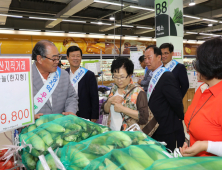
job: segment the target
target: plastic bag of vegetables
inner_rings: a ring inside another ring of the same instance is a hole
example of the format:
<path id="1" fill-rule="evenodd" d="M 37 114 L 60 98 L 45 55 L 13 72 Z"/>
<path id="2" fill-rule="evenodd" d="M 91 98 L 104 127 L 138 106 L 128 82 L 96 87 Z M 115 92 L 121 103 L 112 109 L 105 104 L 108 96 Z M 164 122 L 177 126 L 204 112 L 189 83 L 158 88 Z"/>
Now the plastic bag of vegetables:
<path id="1" fill-rule="evenodd" d="M 182 157 L 179 158 L 173 158 L 165 160 L 160 160 L 156 161 L 153 165 L 146 169 L 147 170 L 163 170 L 161 169 L 168 170 L 172 170 L 170 169 L 177 170 L 192 170 L 190 169 L 197 170 L 218 170 L 222 169 L 222 158 L 220 157 Z"/>
<path id="2" fill-rule="evenodd" d="M 162 151 L 166 151 L 164 146 L 163 146 L 145 134 L 139 131 L 131 132 L 115 131 L 111 131 L 93 137 L 78 143 L 72 142 L 62 148 L 61 161 L 67 170 L 68 169 L 82 169 L 89 165 L 91 161 L 95 159 L 105 155 L 110 152 L 114 149 L 118 149 L 125 148 L 131 145 L 136 145 L 141 144 L 142 147 L 144 143 L 145 145 L 150 144 Z"/>
<path id="3" fill-rule="evenodd" d="M 132 145 L 126 148 L 122 149 L 115 149 L 110 152 L 102 157 L 99 158 L 92 161 L 89 165 L 84 168 L 84 170 L 115 170 L 143 170 L 151 166 L 154 162 L 155 161 L 161 159 L 166 159 L 169 157 L 162 152 L 160 152 L 160 150 L 162 151 L 162 148 L 154 144 L 149 144 L 151 145 Z"/>
<path id="4" fill-rule="evenodd" d="M 47 150 L 50 146 L 53 150 L 59 147 L 61 147 L 69 143 L 70 142 L 83 140 L 95 135 L 105 132 L 109 130 L 107 127 L 103 126 L 97 124 L 72 115 L 68 115 L 51 121 L 46 123 L 44 116 L 42 116 L 43 118 L 38 119 L 35 124 L 30 126 L 27 128 L 28 132 L 29 133 L 24 133 L 24 130 L 23 132 L 19 137 L 21 142 L 24 140 L 26 144 L 31 144 L 33 148 L 32 147 L 31 152 L 30 154 L 35 157 L 48 154 Z M 31 148 L 27 147 L 22 149 L 29 153 L 30 149 Z M 48 119 L 48 115 L 46 115 L 47 117 Z"/>

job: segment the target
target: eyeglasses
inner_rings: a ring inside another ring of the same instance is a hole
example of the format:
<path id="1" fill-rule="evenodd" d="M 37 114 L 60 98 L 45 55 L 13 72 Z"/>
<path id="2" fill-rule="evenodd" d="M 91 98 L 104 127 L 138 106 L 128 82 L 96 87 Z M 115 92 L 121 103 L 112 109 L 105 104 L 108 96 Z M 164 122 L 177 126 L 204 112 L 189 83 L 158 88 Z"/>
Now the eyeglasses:
<path id="1" fill-rule="evenodd" d="M 44 56 L 42 56 L 48 59 L 54 61 L 52 62 L 60 61 L 62 57 L 62 55 L 53 55 L 53 57 L 51 58 Z"/>
<path id="2" fill-rule="evenodd" d="M 113 79 L 116 81 L 120 80 L 121 81 L 125 80 L 128 76 L 128 75 L 125 77 L 118 77 L 120 78 L 113 76 Z"/>

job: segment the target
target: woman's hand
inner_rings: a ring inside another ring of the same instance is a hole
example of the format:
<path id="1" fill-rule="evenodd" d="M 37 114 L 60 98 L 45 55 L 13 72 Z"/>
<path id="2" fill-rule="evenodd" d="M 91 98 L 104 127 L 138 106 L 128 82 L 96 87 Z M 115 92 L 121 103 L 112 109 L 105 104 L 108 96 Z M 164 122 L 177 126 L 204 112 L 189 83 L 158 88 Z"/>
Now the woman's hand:
<path id="1" fill-rule="evenodd" d="M 112 103 L 114 106 L 114 110 L 117 112 L 123 112 L 123 110 L 124 106 L 120 103 L 112 102 Z"/>
<path id="2" fill-rule="evenodd" d="M 120 103 L 120 104 L 124 101 L 123 97 L 116 95 L 118 96 L 114 96 L 109 99 L 110 101 L 110 103 Z"/>
<path id="3" fill-rule="evenodd" d="M 186 157 L 190 156 L 194 156 L 203 151 L 206 151 L 208 147 L 208 141 L 199 141 L 195 142 L 191 147 L 188 147 L 187 143 L 185 141 L 183 147 L 181 148 L 180 146 L 180 151 L 182 155 L 182 156 Z"/>

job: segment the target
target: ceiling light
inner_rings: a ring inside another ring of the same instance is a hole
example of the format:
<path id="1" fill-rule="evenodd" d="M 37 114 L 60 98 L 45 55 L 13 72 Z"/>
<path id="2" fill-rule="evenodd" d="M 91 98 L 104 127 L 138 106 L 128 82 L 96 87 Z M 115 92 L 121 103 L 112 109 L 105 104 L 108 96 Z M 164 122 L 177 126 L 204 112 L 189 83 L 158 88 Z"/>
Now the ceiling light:
<path id="1" fill-rule="evenodd" d="M 135 28 L 147 29 L 152 29 L 154 28 L 148 27 L 144 27 L 138 26 Z"/>
<path id="2" fill-rule="evenodd" d="M 60 33 L 64 33 L 64 31 L 59 31 L 49 30 L 45 30 L 45 32 L 49 32 Z"/>
<path id="3" fill-rule="evenodd" d="M 147 8 L 136 6 L 130 6 L 130 8 L 143 9 L 144 10 L 155 11 L 155 9 Z"/>
<path id="4" fill-rule="evenodd" d="M 46 20 L 55 20 L 57 19 L 50 18 L 46 18 L 34 17 L 30 17 L 28 18 L 33 19 Z"/>
<path id="5" fill-rule="evenodd" d="M 217 20 L 213 20 L 204 18 L 202 20 L 214 22 L 219 22 Z"/>
<path id="6" fill-rule="evenodd" d="M 115 3 L 106 1 L 94 0 L 94 2 L 101 3 L 110 4 L 111 5 L 124 6 L 124 3 L 123 5 L 119 3 Z"/>
<path id="7" fill-rule="evenodd" d="M 194 0 L 190 0 L 192 1 L 189 3 L 189 6 L 194 6 L 196 3 L 195 4 Z"/>
<path id="8" fill-rule="evenodd" d="M 196 42 L 198 40 L 188 40 L 188 42 Z"/>
<path id="9" fill-rule="evenodd" d="M 0 16 L 15 17 L 16 18 L 22 18 L 23 16 L 14 15 L 6 14 L 0 14 Z"/>
<path id="10" fill-rule="evenodd" d="M 19 31 L 28 31 L 41 32 L 41 30 L 36 30 L 24 29 L 19 29 Z"/>
<path id="11" fill-rule="evenodd" d="M 196 32 L 187 32 L 185 33 L 192 34 L 199 34 Z"/>
<path id="12" fill-rule="evenodd" d="M 135 26 L 126 25 L 122 25 L 124 27 L 133 27 Z M 120 24 L 116 24 L 116 26 L 120 26 L 120 27 L 122 26 Z"/>
<path id="13" fill-rule="evenodd" d="M 0 28 L 2 30 L 15 30 L 12 28 Z"/>
<path id="14" fill-rule="evenodd" d="M 214 34 L 212 34 L 200 33 L 198 34 L 202 35 L 206 35 L 211 36 Z"/>
<path id="15" fill-rule="evenodd" d="M 199 17 L 195 17 L 187 15 L 183 15 L 183 17 L 186 17 L 196 19 L 201 19 Z"/>
<path id="16" fill-rule="evenodd" d="M 150 37 L 140 36 L 140 38 L 144 38 L 151 39 L 153 37 Z"/>
<path id="17" fill-rule="evenodd" d="M 212 24 L 208 24 L 209 27 L 214 25 Z"/>
<path id="18" fill-rule="evenodd" d="M 71 34 L 85 34 L 87 33 L 79 32 L 68 32 Z"/>
<path id="19" fill-rule="evenodd" d="M 218 22 L 221 23 L 222 23 L 222 21 Z"/>
<path id="20" fill-rule="evenodd" d="M 82 21 L 72 20 L 62 20 L 65 22 L 73 22 L 82 23 L 86 23 L 86 21 Z"/>
<path id="21" fill-rule="evenodd" d="M 113 24 L 103 23 L 100 21 L 98 22 L 89 22 L 92 24 L 105 25 L 111 25 Z"/>
<path id="22" fill-rule="evenodd" d="M 115 17 L 114 16 L 110 16 L 110 18 L 109 19 L 113 21 L 115 20 Z"/>

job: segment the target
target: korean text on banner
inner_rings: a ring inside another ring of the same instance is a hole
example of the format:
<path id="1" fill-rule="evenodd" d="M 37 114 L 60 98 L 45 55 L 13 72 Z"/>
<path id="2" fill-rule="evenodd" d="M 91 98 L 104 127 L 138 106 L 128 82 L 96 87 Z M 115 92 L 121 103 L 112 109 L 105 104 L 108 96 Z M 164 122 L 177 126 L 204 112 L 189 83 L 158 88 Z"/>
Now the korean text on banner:
<path id="1" fill-rule="evenodd" d="M 0 93 L 2 97 L 0 99 L 1 110 L 0 111 L 0 133 L 3 132 L 8 131 L 32 124 L 34 123 L 33 108 L 32 84 L 31 63 L 31 57 L 0 57 Z"/>

